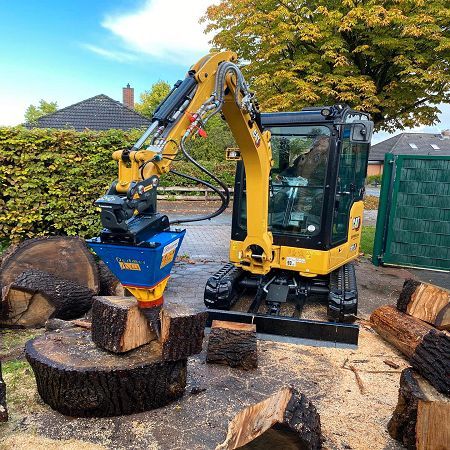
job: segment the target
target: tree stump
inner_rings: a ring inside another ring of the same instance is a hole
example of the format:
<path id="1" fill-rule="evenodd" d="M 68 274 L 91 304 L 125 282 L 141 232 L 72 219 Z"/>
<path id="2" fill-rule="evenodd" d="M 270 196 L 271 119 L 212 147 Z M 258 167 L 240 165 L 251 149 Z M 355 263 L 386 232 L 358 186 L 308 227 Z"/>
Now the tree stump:
<path id="1" fill-rule="evenodd" d="M 207 312 L 203 311 L 199 312 L 188 306 L 180 304 L 169 303 L 165 303 L 161 313 L 161 333 L 162 355 L 164 360 L 176 360 L 197 354 L 202 351 L 202 347 L 207 317 Z"/>
<path id="2" fill-rule="evenodd" d="M 317 450 L 322 448 L 323 438 L 321 431 L 320 417 L 315 407 L 306 396 L 291 388 L 284 388 L 266 399 L 256 404 L 249 406 L 238 413 L 229 424 L 227 436 L 224 442 L 215 448 L 218 450 L 230 450 L 242 447 L 260 438 L 265 438 L 260 447 L 255 446 L 255 448 L 294 448 L 308 450 Z M 280 440 L 277 434 L 285 430 L 291 432 L 289 439 L 291 446 L 280 447 Z M 275 432 L 265 436 L 262 435 L 272 428 Z"/>
<path id="3" fill-rule="evenodd" d="M 102 417 L 136 413 L 164 406 L 183 395 L 186 384 L 186 372 L 187 360 L 171 361 L 162 361 L 160 344 L 156 341 L 124 354 L 118 355 L 101 350 L 92 342 L 90 331 L 77 328 L 73 328 L 40 336 L 28 342 L 25 349 L 26 357 L 34 372 L 40 396 L 49 406 L 65 415 L 81 417 Z"/>
<path id="4" fill-rule="evenodd" d="M 141 346 L 151 341 L 156 339 L 156 335 L 151 328 L 147 320 L 139 309 L 137 301 L 134 297 L 104 296 L 99 296 L 94 298 L 92 312 L 92 340 L 99 347 L 115 353 L 123 353 Z"/>
<path id="5" fill-rule="evenodd" d="M 6 386 L 2 376 L 2 371 L 1 360 L 0 362 L 0 422 L 6 422 L 8 419 L 8 413 L 6 401 Z"/>
<path id="6" fill-rule="evenodd" d="M 0 324 L 30 327 L 43 326 L 48 318 L 56 318 L 68 320 L 80 317 L 91 308 L 93 292 L 88 288 L 66 279 L 62 279 L 43 271 L 32 269 L 24 272 L 12 283 L 3 289 L 2 314 L 0 320 Z"/>
<path id="7" fill-rule="evenodd" d="M 120 282 L 110 270 L 106 264 L 100 260 L 98 262 L 98 268 L 100 287 L 99 296 L 124 296 L 125 292 L 124 288 Z"/>
<path id="8" fill-rule="evenodd" d="M 18 245 L 9 247 L 2 256 L 0 268 L 0 287 L 8 286 L 25 270 L 36 269 L 50 273 L 60 278 L 69 280 L 89 288 L 96 294 L 99 290 L 99 282 L 97 265 L 93 256 L 82 239 L 75 237 L 53 236 L 27 240 Z"/>
<path id="9" fill-rule="evenodd" d="M 429 324 L 399 311 L 393 306 L 388 305 L 378 308 L 372 313 L 370 320 L 374 329 L 385 339 L 408 357 L 412 366 L 437 389 L 446 395 L 450 395 L 450 333 L 437 330 Z"/>
<path id="10" fill-rule="evenodd" d="M 428 450 L 435 449 L 450 449 L 450 399 L 437 391 L 424 379 L 410 368 L 403 370 L 401 375 L 398 404 L 391 419 L 388 424 L 388 430 L 391 437 L 402 443 L 408 449 Z"/>
<path id="11" fill-rule="evenodd" d="M 238 367 L 247 370 L 252 369 L 257 367 L 257 349 L 256 326 L 252 324 L 247 324 L 215 320 L 212 322 L 211 331 L 209 337 L 206 362 L 228 365 L 234 368 Z"/>
<path id="12" fill-rule="evenodd" d="M 419 319 L 429 323 L 439 329 L 444 330 L 450 330 L 450 291 L 430 284 L 419 282 L 408 278 L 404 283 L 403 288 L 397 303 L 397 309 Z"/>

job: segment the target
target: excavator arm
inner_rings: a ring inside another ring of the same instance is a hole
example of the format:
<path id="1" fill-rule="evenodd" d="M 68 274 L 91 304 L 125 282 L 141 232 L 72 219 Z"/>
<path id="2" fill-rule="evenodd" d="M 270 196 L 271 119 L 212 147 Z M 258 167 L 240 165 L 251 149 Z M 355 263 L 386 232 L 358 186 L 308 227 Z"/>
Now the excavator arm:
<path id="1" fill-rule="evenodd" d="M 134 258 L 118 256 L 125 253 L 124 244 L 131 255 L 143 254 L 145 248 L 156 244 L 155 232 L 167 232 L 169 225 L 167 217 L 156 213 L 156 190 L 161 176 L 170 171 L 172 162 L 181 151 L 189 159 L 190 157 L 184 145 L 195 135 L 205 136 L 204 126 L 213 115 L 221 113 L 227 122 L 239 147 L 246 173 L 247 199 L 247 236 L 235 264 L 254 274 L 266 274 L 271 269 L 273 237 L 268 230 L 268 203 L 269 177 L 272 161 L 269 132 L 262 129 L 257 102 L 235 63 L 237 56 L 232 52 L 221 52 L 204 56 L 189 70 L 185 79 L 176 83 L 172 90 L 155 112 L 150 126 L 132 148 L 114 152 L 113 157 L 118 163 L 118 180 L 112 185 L 107 194 L 95 202 L 101 209 L 102 224 L 105 228 L 100 238 L 91 239 L 90 245 L 123 282 L 124 272 L 130 270 L 143 271 L 138 256 Z M 142 307 L 160 307 L 162 296 L 168 276 L 152 286 L 150 282 L 133 284 L 123 283 L 136 297 Z M 145 266 L 147 270 L 151 265 L 147 260 Z M 164 254 L 159 268 L 163 268 Z"/>
<path id="2" fill-rule="evenodd" d="M 204 135 L 204 125 L 212 115 L 221 112 L 228 124 L 240 149 L 240 153 L 245 167 L 247 183 L 247 235 L 240 261 L 243 268 L 257 274 L 266 274 L 270 269 L 270 262 L 272 258 L 272 237 L 268 229 L 268 195 L 262 194 L 268 192 L 269 176 L 272 160 L 269 132 L 261 130 L 257 105 L 245 82 L 239 69 L 234 63 L 236 56 L 233 52 L 221 52 L 204 57 L 190 69 L 185 79 L 176 86 L 158 108 L 153 116 L 151 125 L 131 150 L 116 151 L 112 157 L 118 161 L 119 174 L 118 180 L 110 191 L 110 195 L 102 198 L 97 203 L 102 209 L 103 226 L 119 231 L 127 229 L 127 220 L 144 210 L 149 198 L 148 192 L 157 187 L 159 177 L 170 171 L 172 161 L 190 138 L 197 134 Z M 119 214 L 111 214 L 111 205 L 116 199 L 110 198 L 112 194 L 124 198 L 125 205 Z"/>

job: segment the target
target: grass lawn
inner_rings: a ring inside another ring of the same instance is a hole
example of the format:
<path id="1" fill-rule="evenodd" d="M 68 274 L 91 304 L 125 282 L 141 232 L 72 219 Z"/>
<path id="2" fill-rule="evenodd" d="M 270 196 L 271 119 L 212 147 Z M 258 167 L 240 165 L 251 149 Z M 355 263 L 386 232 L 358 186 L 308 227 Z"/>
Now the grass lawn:
<path id="1" fill-rule="evenodd" d="M 375 226 L 363 226 L 362 230 L 362 234 L 360 247 L 360 251 L 366 255 L 367 256 L 368 256 L 372 255 L 375 233 Z"/>

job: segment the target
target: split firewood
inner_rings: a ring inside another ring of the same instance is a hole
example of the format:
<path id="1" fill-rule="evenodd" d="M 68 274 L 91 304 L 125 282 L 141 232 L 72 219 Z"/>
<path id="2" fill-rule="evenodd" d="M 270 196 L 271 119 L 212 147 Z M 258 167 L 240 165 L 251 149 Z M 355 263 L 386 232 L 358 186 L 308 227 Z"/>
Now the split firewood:
<path id="1" fill-rule="evenodd" d="M 304 395 L 291 388 L 284 388 L 262 401 L 246 408 L 236 415 L 229 424 L 228 431 L 225 441 L 216 447 L 216 450 L 232 450 L 241 447 L 252 442 L 256 448 L 291 448 L 313 450 L 322 449 L 323 437 L 321 431 L 320 417 L 311 401 Z"/>
<path id="2" fill-rule="evenodd" d="M 8 419 L 8 413 L 6 401 L 6 386 L 2 376 L 2 371 L 1 360 L 0 362 L 0 422 L 6 422 Z"/>
<path id="3" fill-rule="evenodd" d="M 167 302 L 163 307 L 161 314 L 161 334 L 162 354 L 163 360 L 175 360 L 198 354 L 202 351 L 202 347 L 207 317 L 207 312 L 203 311 L 200 312 L 186 305 Z"/>
<path id="4" fill-rule="evenodd" d="M 90 309 L 92 302 L 93 292 L 86 287 L 66 279 L 59 278 L 49 273 L 33 269 L 24 272 L 12 283 L 3 289 L 2 315 L 0 319 L 0 324 L 27 327 L 43 326 L 49 318 L 55 318 L 68 320 L 80 317 Z"/>
<path id="5" fill-rule="evenodd" d="M 444 330 L 450 330 L 450 291 L 430 284 L 419 282 L 408 278 L 404 283 L 403 288 L 397 303 L 397 309 L 419 319 L 429 323 L 439 329 Z"/>
<path id="6" fill-rule="evenodd" d="M 397 406 L 391 419 L 388 424 L 388 430 L 391 437 L 399 441 L 408 449 L 428 450 L 435 449 L 450 449 L 450 399 L 440 393 L 410 367 L 402 371 L 400 382 L 399 397 Z"/>
<path id="7" fill-rule="evenodd" d="M 6 250 L 2 257 L 0 268 L 0 286 L 4 287 L 14 282 L 17 277 L 26 270 L 35 269 L 47 272 L 60 278 L 69 280 L 88 288 L 96 294 L 99 290 L 99 282 L 97 265 L 93 256 L 82 239 L 75 237 L 54 236 L 27 240 L 18 245 L 12 246 Z"/>
<path id="8" fill-rule="evenodd" d="M 148 343 L 157 338 L 145 317 L 139 309 L 137 301 L 134 297 L 114 296 L 98 296 L 94 298 L 92 309 L 92 339 L 95 344 L 101 348 L 116 353 L 123 353 L 139 347 Z"/>
<path id="9" fill-rule="evenodd" d="M 214 320 L 212 324 L 208 342 L 207 357 L 206 359 L 208 363 L 212 363 L 228 365 L 235 368 L 252 369 L 257 367 L 257 350 L 256 325 Z"/>
<path id="10" fill-rule="evenodd" d="M 92 341 L 90 331 L 76 327 L 37 337 L 26 344 L 25 355 L 34 372 L 39 395 L 49 406 L 65 415 L 77 417 L 100 417 L 132 414 L 164 406 L 183 395 L 185 389 L 187 360 L 171 361 L 162 361 L 160 344 L 155 341 L 127 353 L 118 355 L 98 348 Z"/>
<path id="11" fill-rule="evenodd" d="M 124 288 L 120 282 L 111 271 L 108 267 L 103 261 L 99 260 L 98 263 L 98 268 L 100 287 L 99 296 L 124 296 L 125 292 Z"/>
<path id="12" fill-rule="evenodd" d="M 446 395 L 450 395 L 450 333 L 438 330 L 426 323 L 407 314 L 400 312 L 393 306 L 387 305 L 376 309 L 372 314 L 370 319 L 374 328 L 380 335 L 404 354 L 409 360 L 412 366 L 437 389 Z"/>

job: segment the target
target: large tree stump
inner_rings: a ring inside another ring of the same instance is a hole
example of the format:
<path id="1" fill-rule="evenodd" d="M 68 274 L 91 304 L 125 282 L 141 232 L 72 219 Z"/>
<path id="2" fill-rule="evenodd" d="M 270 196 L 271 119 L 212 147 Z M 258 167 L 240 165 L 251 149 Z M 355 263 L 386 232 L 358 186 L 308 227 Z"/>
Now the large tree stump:
<path id="1" fill-rule="evenodd" d="M 429 323 L 439 329 L 450 330 L 450 291 L 430 284 L 419 282 L 408 278 L 404 283 L 403 288 L 397 303 L 397 309 L 419 319 Z"/>
<path id="2" fill-rule="evenodd" d="M 252 369 L 257 367 L 257 349 L 256 326 L 252 324 L 247 324 L 232 322 L 213 320 L 209 337 L 206 359 L 208 363 L 224 364 L 234 368 Z"/>
<path id="3" fill-rule="evenodd" d="M 84 417 L 101 417 L 136 413 L 160 407 L 182 396 L 185 390 L 187 360 L 169 361 L 162 361 L 160 344 L 155 341 L 122 355 L 111 354 L 100 349 L 92 342 L 90 331 L 74 328 L 37 337 L 26 344 L 25 355 L 35 374 L 38 392 L 45 403 L 65 415 Z"/>
<path id="4" fill-rule="evenodd" d="M 320 417 L 315 407 L 306 396 L 291 388 L 284 388 L 268 398 L 256 404 L 249 406 L 238 413 L 229 424 L 227 436 L 224 442 L 215 448 L 218 450 L 234 450 L 261 438 L 261 445 L 254 448 L 293 448 L 308 450 L 314 450 L 321 449 L 323 440 L 321 429 Z M 280 439 L 277 432 L 281 433 L 284 431 L 290 431 L 291 437 L 282 439 L 285 441 L 289 440 L 289 444 L 284 447 L 280 447 Z M 272 429 L 276 432 L 263 436 L 267 431 Z"/>
<path id="5" fill-rule="evenodd" d="M 12 246 L 3 254 L 0 269 L 0 286 L 8 286 L 24 271 L 32 269 L 38 269 L 52 274 L 60 278 L 67 279 L 89 288 L 96 294 L 99 290 L 99 282 L 97 265 L 93 256 L 82 239 L 74 237 L 53 236 L 27 240 L 17 246 Z"/>
<path id="6" fill-rule="evenodd" d="M 450 395 L 450 333 L 437 330 L 429 324 L 399 311 L 393 306 L 388 305 L 376 309 L 372 314 L 370 320 L 374 328 L 380 335 L 404 354 L 410 361 L 411 365 L 437 389 L 446 395 Z"/>
<path id="7" fill-rule="evenodd" d="M 207 317 L 207 312 L 199 312 L 188 306 L 180 304 L 169 303 L 165 303 L 161 313 L 161 333 L 162 355 L 164 360 L 175 360 L 197 354 L 202 351 L 202 347 Z"/>
<path id="8" fill-rule="evenodd" d="M 6 400 L 6 386 L 2 376 L 2 371 L 1 360 L 0 362 L 0 422 L 6 422 L 8 419 L 8 414 Z"/>
<path id="9" fill-rule="evenodd" d="M 398 404 L 391 419 L 388 424 L 388 430 L 391 437 L 399 441 L 408 449 L 428 450 L 435 449 L 450 449 L 450 399 L 437 391 L 424 379 L 410 368 L 403 370 L 401 375 Z"/>
<path id="10" fill-rule="evenodd" d="M 68 320 L 80 317 L 88 311 L 92 304 L 93 292 L 86 287 L 65 279 L 58 278 L 51 274 L 38 270 L 32 269 L 24 272 L 12 283 L 3 289 L 2 314 L 0 318 L 0 324 L 30 327 L 43 326 L 48 318 L 56 318 Z"/>
<path id="11" fill-rule="evenodd" d="M 99 347 L 115 353 L 123 353 L 141 346 L 151 341 L 156 339 L 156 335 L 151 328 L 147 320 L 139 309 L 137 301 L 134 297 L 107 296 L 107 297 L 98 296 L 94 298 L 92 312 L 92 340 Z"/>
<path id="12" fill-rule="evenodd" d="M 98 268 L 100 287 L 99 296 L 124 296 L 125 290 L 121 283 L 108 267 L 102 260 L 98 260 Z"/>

